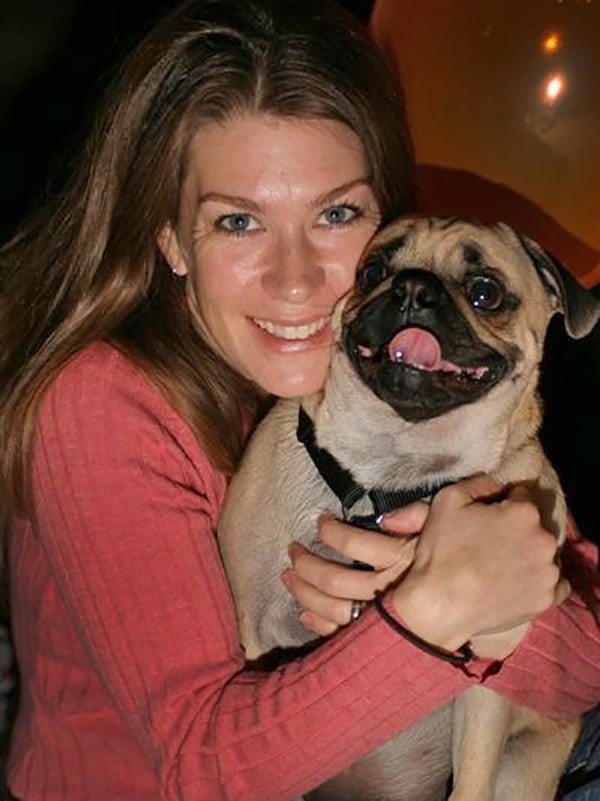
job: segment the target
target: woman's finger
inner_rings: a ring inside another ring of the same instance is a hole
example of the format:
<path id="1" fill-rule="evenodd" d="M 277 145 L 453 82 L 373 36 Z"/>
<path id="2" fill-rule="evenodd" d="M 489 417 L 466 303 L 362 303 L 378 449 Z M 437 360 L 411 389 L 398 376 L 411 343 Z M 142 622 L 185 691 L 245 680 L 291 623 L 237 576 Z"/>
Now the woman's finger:
<path id="1" fill-rule="evenodd" d="M 299 619 L 305 628 L 321 637 L 328 637 L 337 631 L 340 627 L 339 625 L 309 610 L 305 610 L 300 614 Z"/>
<path id="2" fill-rule="evenodd" d="M 413 537 L 394 536 L 376 531 L 360 529 L 332 518 L 323 518 L 319 524 L 319 537 L 327 545 L 349 560 L 358 562 L 372 566 L 375 570 L 383 570 L 396 566 L 399 574 L 411 564 L 413 558 L 416 545 Z"/>
<path id="3" fill-rule="evenodd" d="M 414 502 L 400 509 L 389 513 L 383 516 L 381 523 L 382 530 L 394 534 L 414 535 L 420 532 L 425 524 L 429 511 L 429 504 L 422 502 Z"/>
<path id="4" fill-rule="evenodd" d="M 318 588 L 306 581 L 293 571 L 288 571 L 281 576 L 283 582 L 296 601 L 304 611 L 301 615 L 301 620 L 306 626 L 322 635 L 330 634 L 335 628 L 348 624 L 351 619 L 351 610 L 353 601 L 332 596 L 322 592 Z"/>
<path id="5" fill-rule="evenodd" d="M 475 502 L 497 501 L 506 495 L 506 487 L 485 474 L 478 474 L 442 488 L 436 495 L 433 502 L 442 502 L 452 507 L 463 507 Z"/>
<path id="6" fill-rule="evenodd" d="M 349 566 L 336 563 L 318 556 L 297 543 L 292 543 L 289 549 L 294 574 L 323 594 L 334 599 L 359 600 L 371 600 L 379 589 L 381 573 L 357 570 Z"/>

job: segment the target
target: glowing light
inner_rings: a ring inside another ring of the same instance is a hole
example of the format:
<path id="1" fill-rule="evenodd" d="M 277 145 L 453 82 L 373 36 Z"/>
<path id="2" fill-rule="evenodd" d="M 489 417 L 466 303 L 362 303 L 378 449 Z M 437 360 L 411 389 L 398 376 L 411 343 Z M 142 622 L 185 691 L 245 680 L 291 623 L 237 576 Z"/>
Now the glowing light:
<path id="1" fill-rule="evenodd" d="M 561 44 L 561 41 L 559 35 L 555 33 L 547 35 L 543 41 L 542 46 L 544 51 L 549 54 L 557 52 Z"/>
<path id="2" fill-rule="evenodd" d="M 546 81 L 544 85 L 543 93 L 545 101 L 549 103 L 554 103 L 565 93 L 566 84 L 563 76 L 557 74 L 549 77 Z"/>

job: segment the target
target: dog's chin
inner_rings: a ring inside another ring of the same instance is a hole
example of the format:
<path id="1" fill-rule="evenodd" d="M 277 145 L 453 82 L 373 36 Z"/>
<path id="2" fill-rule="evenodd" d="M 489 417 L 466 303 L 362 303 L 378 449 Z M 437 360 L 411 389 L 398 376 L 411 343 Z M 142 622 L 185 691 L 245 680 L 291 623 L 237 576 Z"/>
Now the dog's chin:
<path id="1" fill-rule="evenodd" d="M 482 379 L 474 379 L 467 376 L 439 371 L 428 371 L 389 362 L 373 369 L 372 365 L 361 364 L 358 369 L 359 375 L 378 397 L 392 407 L 397 414 L 409 422 L 417 422 L 438 417 L 464 405 L 472 403 L 482 398 L 503 378 L 507 371 L 506 365 L 497 365 Z"/>
<path id="2" fill-rule="evenodd" d="M 471 342 L 462 364 L 453 361 L 451 368 L 447 362 L 442 369 L 432 369 L 392 360 L 389 356 L 387 344 L 376 348 L 368 348 L 354 341 L 349 331 L 344 338 L 344 351 L 361 379 L 375 395 L 390 406 L 400 417 L 410 422 L 418 422 L 436 418 L 457 408 L 480 400 L 511 371 L 510 360 L 482 343 L 476 349 Z"/>

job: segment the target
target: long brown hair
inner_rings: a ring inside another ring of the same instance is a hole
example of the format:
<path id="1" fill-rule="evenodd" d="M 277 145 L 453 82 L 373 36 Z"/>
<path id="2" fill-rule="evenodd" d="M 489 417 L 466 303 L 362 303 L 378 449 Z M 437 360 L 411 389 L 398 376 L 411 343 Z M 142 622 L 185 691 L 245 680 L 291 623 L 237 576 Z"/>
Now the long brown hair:
<path id="1" fill-rule="evenodd" d="M 192 426 L 218 468 L 231 473 L 242 449 L 242 410 L 255 408 L 256 390 L 217 357 L 193 326 L 184 296 L 184 283 L 173 278 L 157 246 L 156 234 L 168 221 L 176 222 L 187 145 L 201 124 L 247 111 L 264 112 L 289 117 L 330 118 L 349 126 L 362 140 L 384 220 L 411 207 L 413 195 L 412 153 L 399 89 L 379 52 L 362 29 L 348 14 L 325 0 L 195 0 L 184 4 L 159 23 L 130 55 L 108 93 L 79 165 L 60 198 L 30 219 L 0 253 L 0 438 L 4 511 L 23 513 L 28 507 L 28 462 L 37 410 L 45 389 L 64 363 L 93 340 L 110 341 L 132 357 Z"/>

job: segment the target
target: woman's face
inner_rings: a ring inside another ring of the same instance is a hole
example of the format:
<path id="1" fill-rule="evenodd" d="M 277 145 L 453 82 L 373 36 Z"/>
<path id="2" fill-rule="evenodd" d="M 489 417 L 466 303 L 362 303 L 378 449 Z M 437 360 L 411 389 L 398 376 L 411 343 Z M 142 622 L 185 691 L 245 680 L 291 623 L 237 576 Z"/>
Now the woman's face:
<path id="1" fill-rule="evenodd" d="M 208 342 L 232 367 L 270 394 L 288 397 L 312 393 L 322 386 L 327 372 L 332 335 L 330 321 L 334 304 L 352 284 L 359 255 L 379 224 L 379 210 L 371 186 L 361 141 L 349 128 L 330 120 L 304 120 L 252 114 L 202 127 L 192 140 L 182 192 L 180 218 L 176 230 L 167 225 L 158 240 L 173 270 L 187 276 L 189 304 Z"/>

